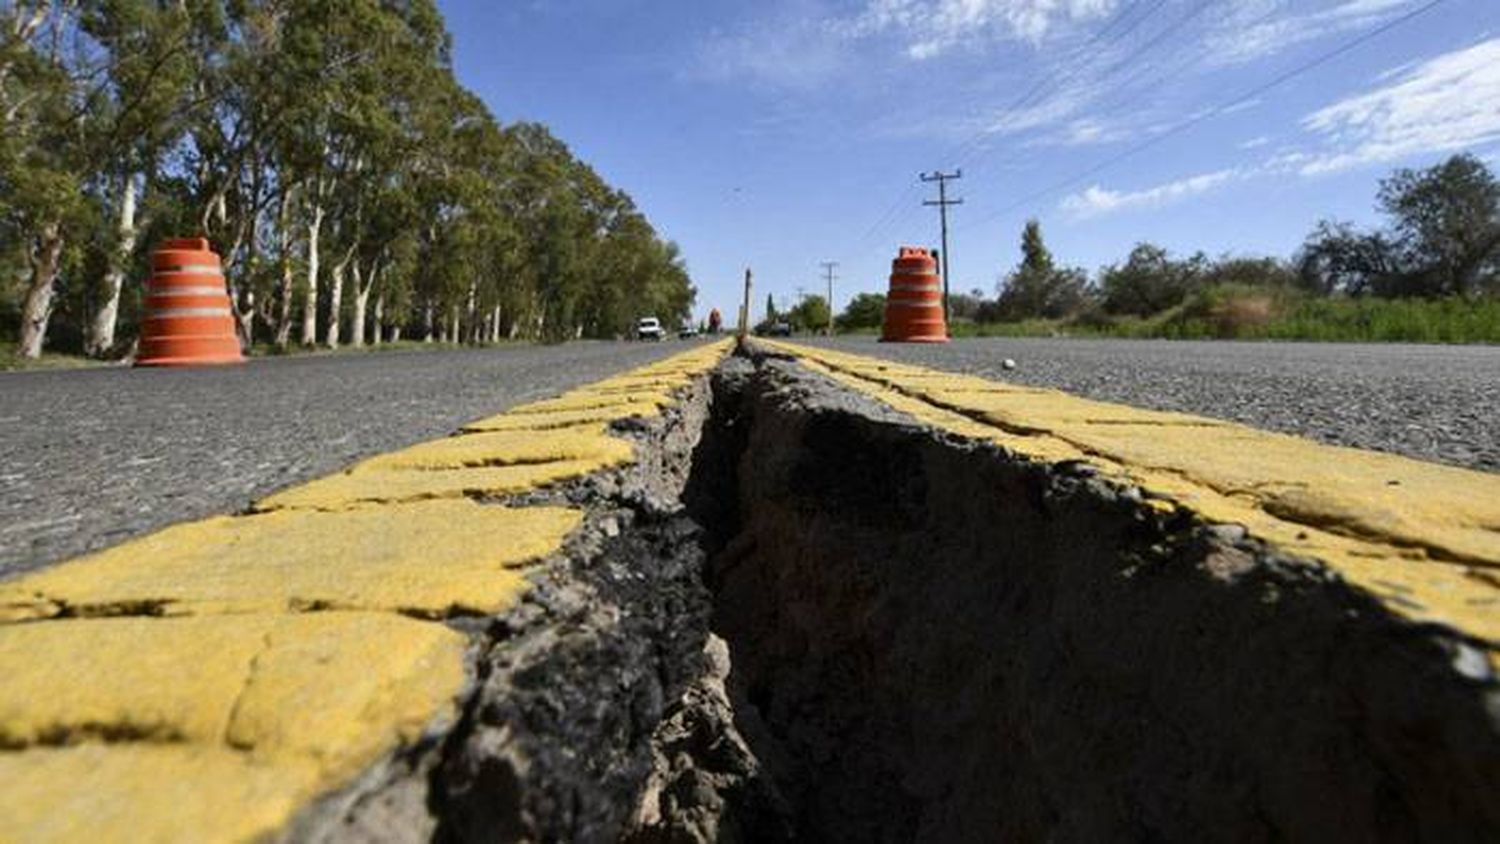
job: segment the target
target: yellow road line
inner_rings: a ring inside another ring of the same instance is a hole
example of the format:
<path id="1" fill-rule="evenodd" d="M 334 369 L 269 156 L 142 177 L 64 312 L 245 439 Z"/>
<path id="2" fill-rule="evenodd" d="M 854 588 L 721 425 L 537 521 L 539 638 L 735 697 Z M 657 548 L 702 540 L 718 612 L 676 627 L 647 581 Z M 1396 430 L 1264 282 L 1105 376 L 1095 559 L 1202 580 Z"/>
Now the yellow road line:
<path id="1" fill-rule="evenodd" d="M 512 494 L 630 462 L 632 445 L 608 432 L 608 421 L 658 413 L 673 391 L 718 363 L 730 346 L 722 340 L 469 426 L 468 432 L 372 458 L 348 470 L 267 496 L 252 513 L 184 523 L 0 585 L 0 815 L 0 841 L 242 841 L 271 834 L 317 796 L 345 784 L 391 749 L 446 721 L 465 684 L 465 637 L 435 620 L 455 612 L 501 613 L 525 593 L 528 567 L 558 548 L 584 514 L 565 507 L 510 508 L 476 502 L 468 496 Z"/>
<path id="2" fill-rule="evenodd" d="M 1290 554 L 1320 561 L 1399 615 L 1415 621 L 1441 623 L 1489 643 L 1493 662 L 1500 642 L 1500 476 L 1423 462 L 1388 454 L 1332 446 L 1207 418 L 1091 401 L 1056 391 L 1020 386 L 789 343 L 771 342 L 771 346 L 800 358 L 803 363 L 924 422 L 969 437 L 992 441 L 1021 455 L 1043 461 L 1084 460 L 1098 467 L 1104 475 L 1149 492 L 1159 505 L 1183 507 L 1214 523 L 1235 523 Z"/>

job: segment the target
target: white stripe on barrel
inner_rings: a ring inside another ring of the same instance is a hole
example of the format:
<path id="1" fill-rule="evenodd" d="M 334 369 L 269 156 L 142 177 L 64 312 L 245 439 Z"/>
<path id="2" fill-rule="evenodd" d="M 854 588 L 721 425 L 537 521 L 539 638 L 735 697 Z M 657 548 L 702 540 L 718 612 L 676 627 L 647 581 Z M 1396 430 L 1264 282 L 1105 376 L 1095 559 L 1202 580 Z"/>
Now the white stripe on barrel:
<path id="1" fill-rule="evenodd" d="M 221 275 L 221 268 L 219 265 L 201 264 L 184 264 L 180 265 L 158 268 L 154 270 L 154 274 L 187 273 L 199 273 L 206 274 Z"/>
<path id="2" fill-rule="evenodd" d="M 148 293 L 149 296 L 156 297 L 191 296 L 214 296 L 227 295 L 224 287 L 210 286 L 168 287 L 157 287 L 153 286 Z"/>
<path id="3" fill-rule="evenodd" d="M 162 318 L 193 317 L 229 315 L 229 309 L 223 307 L 217 308 L 197 307 L 195 308 L 165 308 L 153 310 L 147 319 Z"/>

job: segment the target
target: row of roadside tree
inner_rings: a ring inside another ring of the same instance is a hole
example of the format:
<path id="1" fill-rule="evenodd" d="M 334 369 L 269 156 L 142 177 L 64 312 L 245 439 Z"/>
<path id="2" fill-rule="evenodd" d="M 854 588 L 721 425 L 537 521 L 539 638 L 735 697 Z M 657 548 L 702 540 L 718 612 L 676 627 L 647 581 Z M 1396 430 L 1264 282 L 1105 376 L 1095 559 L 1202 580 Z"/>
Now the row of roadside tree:
<path id="1" fill-rule="evenodd" d="M 452 75 L 449 35 L 433 0 L 19 0 L 3 5 L 0 39 L 0 339 L 14 338 L 23 357 L 36 357 L 45 345 L 103 357 L 125 352 L 135 337 L 149 248 L 162 237 L 206 236 L 222 256 L 241 340 L 275 345 L 355 345 L 401 338 L 478 342 L 518 337 L 546 340 L 626 334 L 639 314 L 656 314 L 672 325 L 689 313 L 695 293 L 676 245 L 660 238 L 627 194 L 610 186 L 539 124 L 502 125 Z"/>
<path id="2" fill-rule="evenodd" d="M 1500 183 L 1482 161 L 1466 153 L 1422 170 L 1398 170 L 1381 182 L 1376 202 L 1386 219 L 1386 227 L 1365 232 L 1346 222 L 1320 222 L 1292 258 L 1228 256 L 1213 259 L 1201 253 L 1179 258 L 1153 243 L 1139 243 L 1122 262 L 1103 267 L 1093 278 L 1083 269 L 1058 264 L 1045 245 L 1039 223 L 1029 220 L 1021 234 L 1021 263 L 1003 275 L 992 298 L 980 290 L 950 297 L 950 314 L 958 333 L 1045 333 L 1068 332 L 1153 336 L 1296 337 L 1319 339 L 1500 340 Z M 883 297 L 867 294 L 856 298 L 839 317 L 840 329 L 857 330 L 879 326 Z"/>

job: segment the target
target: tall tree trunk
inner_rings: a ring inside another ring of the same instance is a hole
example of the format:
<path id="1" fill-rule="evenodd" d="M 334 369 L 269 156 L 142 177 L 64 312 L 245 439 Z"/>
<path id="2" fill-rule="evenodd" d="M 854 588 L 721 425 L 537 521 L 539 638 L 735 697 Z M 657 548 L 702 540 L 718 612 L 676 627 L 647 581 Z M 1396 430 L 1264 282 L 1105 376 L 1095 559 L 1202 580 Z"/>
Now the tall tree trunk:
<path id="1" fill-rule="evenodd" d="M 371 344 L 377 346 L 381 344 L 383 338 L 385 297 L 383 292 L 378 294 L 375 302 L 373 314 L 373 320 L 371 330 Z"/>
<path id="2" fill-rule="evenodd" d="M 275 330 L 274 341 L 278 350 L 285 350 L 290 344 L 292 303 L 294 282 L 292 259 L 292 246 L 293 240 L 290 229 L 290 215 L 294 192 L 289 188 L 283 191 L 278 213 L 277 224 L 281 240 L 279 257 L 280 271 L 274 315 Z"/>
<path id="3" fill-rule="evenodd" d="M 464 318 L 467 329 L 463 337 L 463 341 L 469 344 L 474 344 L 478 342 L 477 311 L 477 282 L 471 281 L 467 293 Z"/>
<path id="4" fill-rule="evenodd" d="M 397 343 L 401 341 L 402 327 L 399 323 L 393 326 L 392 325 L 389 343 Z"/>
<path id="5" fill-rule="evenodd" d="M 30 275 L 23 307 L 19 352 L 23 358 L 36 359 L 41 355 L 52 310 L 56 282 L 60 269 L 60 261 L 64 242 L 59 221 L 52 221 L 42 226 L 34 240 L 29 260 Z"/>
<path id="6" fill-rule="evenodd" d="M 244 351 L 247 355 L 253 348 L 254 317 L 257 311 L 255 289 L 248 276 L 258 257 L 259 245 L 254 214 L 242 216 L 233 229 L 233 235 L 228 248 L 222 252 L 223 272 L 230 298 L 238 338 Z M 221 227 L 227 226 L 227 204 L 221 193 L 210 205 L 203 218 L 205 233 L 209 231 L 208 221 L 217 219 Z"/>
<path id="7" fill-rule="evenodd" d="M 307 262 L 306 280 L 304 286 L 305 297 L 301 333 L 301 343 L 305 346 L 312 346 L 316 344 L 316 334 L 318 295 L 319 249 L 320 234 L 325 214 L 321 201 L 315 201 L 312 208 L 312 218 L 308 225 Z M 337 324 L 337 305 L 329 323 L 336 328 Z M 336 338 L 330 342 L 330 348 L 337 347 Z"/>
<path id="8" fill-rule="evenodd" d="M 489 337 L 489 343 L 498 343 L 501 335 L 501 319 L 502 313 L 500 304 L 495 304 L 492 310 Z"/>
<path id="9" fill-rule="evenodd" d="M 461 342 L 460 327 L 460 312 L 457 304 L 450 306 L 450 313 L 449 328 L 447 332 L 448 338 L 455 344 Z"/>
<path id="10" fill-rule="evenodd" d="M 345 276 L 344 265 L 340 263 L 335 265 L 331 273 L 329 306 L 330 311 L 326 324 L 326 332 L 325 343 L 329 349 L 335 349 L 339 347 L 342 338 L 341 325 L 341 316 L 342 300 Z M 359 327 L 357 323 L 351 328 L 356 339 L 359 335 Z"/>
<path id="11" fill-rule="evenodd" d="M 430 300 L 424 304 L 423 315 L 423 342 L 432 342 L 434 338 L 434 307 Z"/>
<path id="12" fill-rule="evenodd" d="M 128 172 L 122 180 L 115 244 L 108 257 L 108 263 L 103 279 L 103 297 L 101 305 L 91 320 L 85 344 L 85 352 L 92 357 L 101 357 L 107 354 L 114 345 L 118 318 L 119 305 L 128 263 L 134 251 L 138 233 L 136 224 L 137 202 L 136 175 Z"/>
<path id="13" fill-rule="evenodd" d="M 341 325 L 341 314 L 343 291 L 347 269 L 353 256 L 353 246 L 338 261 L 332 269 L 330 287 L 330 311 L 326 326 L 326 343 L 329 349 L 338 348 L 342 338 Z M 361 331 L 360 326 L 357 321 L 351 328 L 351 336 L 357 341 Z"/>
<path id="14" fill-rule="evenodd" d="M 374 286 L 374 280 L 375 271 L 371 270 L 371 277 L 368 284 L 365 283 L 363 272 L 357 263 L 353 266 L 353 277 L 355 288 L 353 327 L 351 337 L 352 344 L 357 347 L 365 346 L 366 326 L 366 317 L 368 298 Z"/>

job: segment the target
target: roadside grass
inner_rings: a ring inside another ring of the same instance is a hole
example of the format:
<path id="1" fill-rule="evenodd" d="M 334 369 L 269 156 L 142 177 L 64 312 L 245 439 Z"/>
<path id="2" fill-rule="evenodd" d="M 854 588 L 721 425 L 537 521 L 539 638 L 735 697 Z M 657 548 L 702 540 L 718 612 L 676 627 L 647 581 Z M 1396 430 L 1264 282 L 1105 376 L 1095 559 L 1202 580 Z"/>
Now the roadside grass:
<path id="1" fill-rule="evenodd" d="M 459 344 L 434 341 L 428 342 L 417 340 L 401 340 L 397 341 L 385 341 L 379 344 L 368 344 L 358 347 L 345 343 L 333 350 L 321 345 L 309 347 L 294 343 L 283 349 L 266 342 L 256 343 L 250 350 L 250 357 L 327 356 L 387 352 L 427 351 L 448 350 L 462 348 L 495 348 L 519 344 L 524 341 L 503 341 L 494 344 L 486 343 L 477 345 Z"/>
<path id="2" fill-rule="evenodd" d="M 0 340 L 0 371 L 76 369 L 111 365 L 109 363 L 92 359 L 82 355 L 64 353 L 46 352 L 38 359 L 33 360 L 21 357 L 18 351 L 18 343 L 10 340 Z"/>
<path id="3" fill-rule="evenodd" d="M 1090 338 L 1279 340 L 1337 342 L 1395 342 L 1449 344 L 1500 344 L 1500 298 L 1405 300 L 1338 297 L 1312 297 L 1292 291 L 1270 291 L 1226 285 L 1200 292 L 1186 303 L 1148 317 L 1093 314 L 1063 319 L 992 323 L 957 322 L 950 327 L 953 337 L 1081 337 Z"/>

